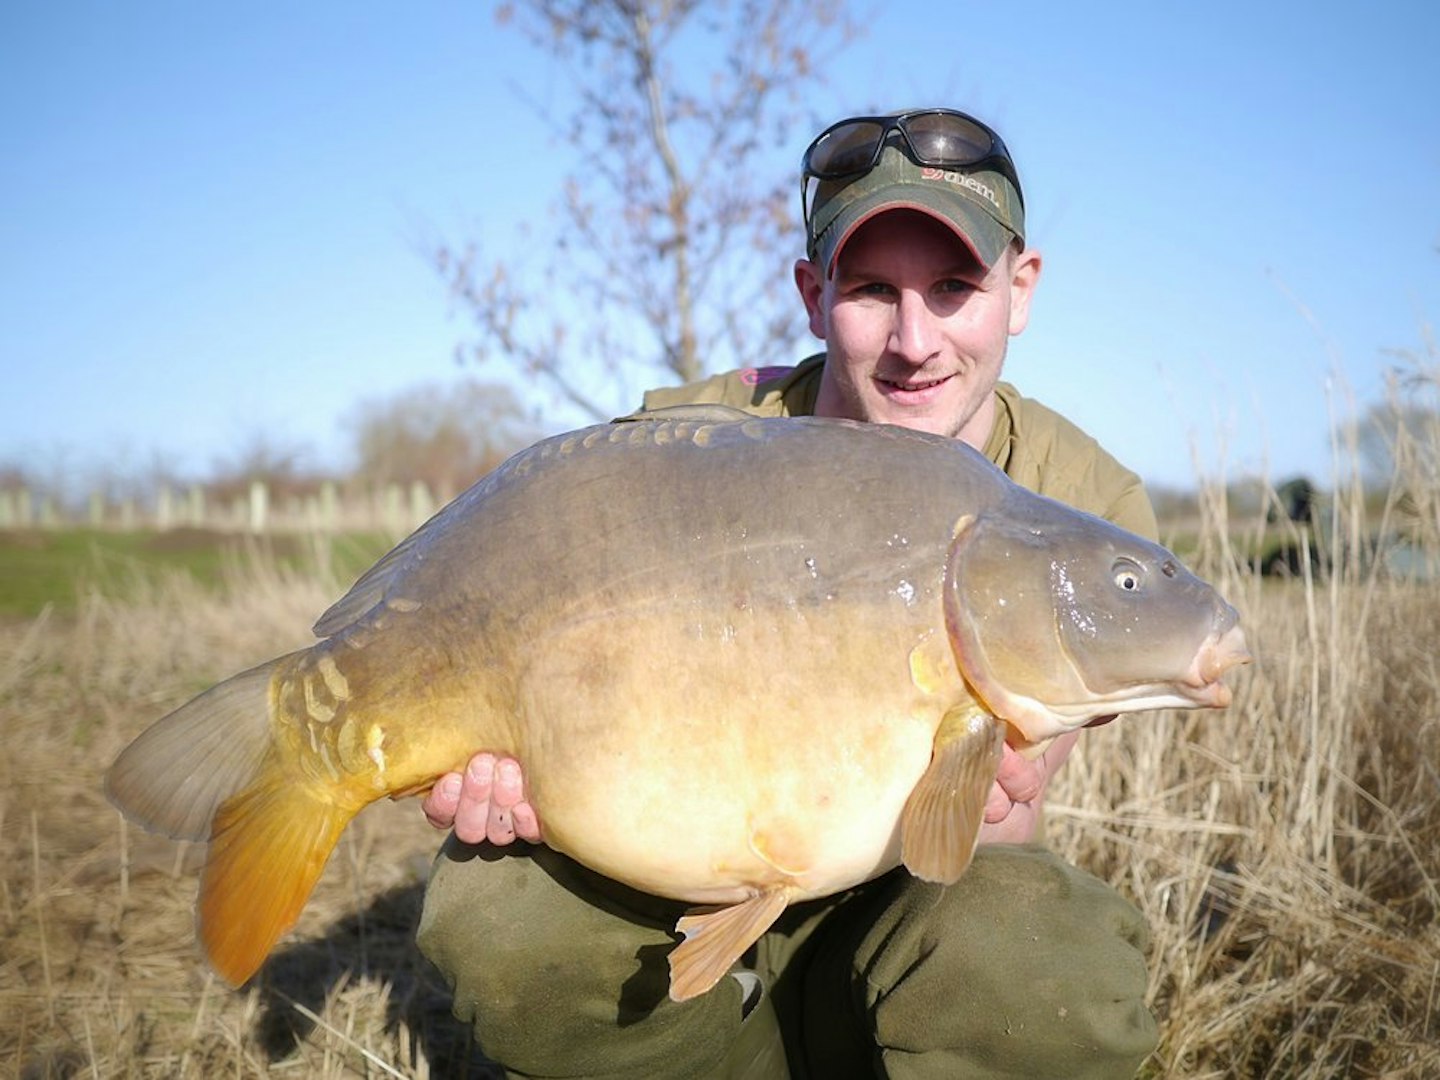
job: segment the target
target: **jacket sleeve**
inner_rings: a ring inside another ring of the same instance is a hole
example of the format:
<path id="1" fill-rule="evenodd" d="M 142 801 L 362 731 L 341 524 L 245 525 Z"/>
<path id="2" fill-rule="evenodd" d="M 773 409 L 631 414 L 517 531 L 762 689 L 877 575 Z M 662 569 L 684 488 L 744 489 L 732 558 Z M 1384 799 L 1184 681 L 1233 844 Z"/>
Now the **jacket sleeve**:
<path id="1" fill-rule="evenodd" d="M 1138 476 L 1115 463 L 1123 476 L 1118 476 L 1114 486 L 1115 492 L 1106 510 L 1099 515 L 1119 526 L 1157 543 L 1159 539 L 1158 523 L 1154 509 L 1142 482 Z"/>

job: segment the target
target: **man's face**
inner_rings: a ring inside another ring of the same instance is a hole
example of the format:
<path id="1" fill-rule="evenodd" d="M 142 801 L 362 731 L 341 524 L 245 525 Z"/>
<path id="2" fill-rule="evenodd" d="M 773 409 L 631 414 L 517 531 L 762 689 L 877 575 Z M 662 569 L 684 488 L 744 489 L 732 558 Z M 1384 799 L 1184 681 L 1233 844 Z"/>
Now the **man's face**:
<path id="1" fill-rule="evenodd" d="M 898 209 L 881 213 L 861 226 L 841 250 L 834 279 L 826 281 L 822 269 L 804 259 L 796 264 L 795 279 L 808 310 L 811 332 L 826 342 L 828 354 L 817 398 L 816 414 L 893 424 L 958 438 L 982 450 L 994 422 L 993 388 L 1001 373 L 1009 336 L 1023 330 L 1041 262 L 1037 251 L 1009 252 L 987 272 L 949 227 L 922 212 Z"/>

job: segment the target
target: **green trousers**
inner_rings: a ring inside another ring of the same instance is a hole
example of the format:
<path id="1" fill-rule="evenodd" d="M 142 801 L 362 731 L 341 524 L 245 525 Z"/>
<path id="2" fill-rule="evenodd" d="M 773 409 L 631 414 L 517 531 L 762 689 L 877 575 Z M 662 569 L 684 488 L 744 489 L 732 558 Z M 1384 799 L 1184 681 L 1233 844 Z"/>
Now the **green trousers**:
<path id="1" fill-rule="evenodd" d="M 686 906 L 627 889 L 542 846 L 511 853 L 460 844 L 451 836 L 436 861 L 418 934 L 420 947 L 452 986 L 456 1018 L 473 1025 L 480 1048 L 514 1077 L 662 1078 L 942 1078 L 1106 1080 L 1130 1077 L 1156 1044 L 1156 1027 L 1144 1003 L 1146 928 L 1138 911 L 1105 884 L 1036 846 L 983 847 L 960 882 L 947 888 L 922 883 L 900 869 L 841 896 L 792 906 L 744 958 L 746 967 L 691 1002 L 669 1001 L 667 953 L 677 937 L 671 928 Z"/>

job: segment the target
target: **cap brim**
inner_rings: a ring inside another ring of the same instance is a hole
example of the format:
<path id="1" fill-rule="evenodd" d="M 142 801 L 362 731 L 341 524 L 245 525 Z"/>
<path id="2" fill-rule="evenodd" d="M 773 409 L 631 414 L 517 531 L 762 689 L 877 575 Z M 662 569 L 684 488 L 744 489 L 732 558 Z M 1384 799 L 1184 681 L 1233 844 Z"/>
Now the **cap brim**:
<path id="1" fill-rule="evenodd" d="M 883 212 L 906 209 L 922 212 L 948 226 L 987 270 L 994 266 L 1016 237 L 988 213 L 962 197 L 919 184 L 888 186 L 861 198 L 845 207 L 827 229 L 818 253 L 827 277 L 833 276 L 839 253 L 860 226 Z"/>

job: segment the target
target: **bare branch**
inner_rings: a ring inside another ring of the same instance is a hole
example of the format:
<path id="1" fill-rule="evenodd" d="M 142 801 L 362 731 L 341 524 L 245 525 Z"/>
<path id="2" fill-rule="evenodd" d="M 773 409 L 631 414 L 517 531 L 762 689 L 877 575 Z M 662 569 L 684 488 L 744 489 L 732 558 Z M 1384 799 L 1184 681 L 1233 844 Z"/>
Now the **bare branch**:
<path id="1" fill-rule="evenodd" d="M 815 0 L 531 0 L 502 6 L 496 17 L 569 72 L 575 84 L 572 104 L 561 117 L 536 109 L 546 126 L 563 136 L 570 173 L 557 195 L 550 236 L 524 253 L 495 253 L 481 261 L 473 246 L 436 248 L 432 256 L 458 307 L 470 317 L 477 334 L 464 353 L 482 363 L 497 361 L 547 385 L 558 403 L 594 419 L 630 410 L 646 385 L 692 380 L 719 368 L 781 361 L 793 355 L 804 329 L 788 272 L 801 240 L 795 196 L 795 128 L 815 123 L 798 102 L 815 82 L 816 65 L 848 44 L 856 31 L 841 11 Z"/>

